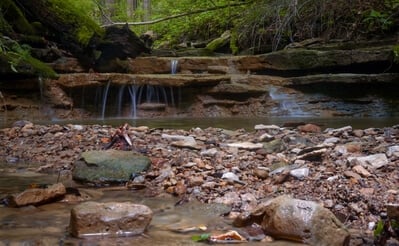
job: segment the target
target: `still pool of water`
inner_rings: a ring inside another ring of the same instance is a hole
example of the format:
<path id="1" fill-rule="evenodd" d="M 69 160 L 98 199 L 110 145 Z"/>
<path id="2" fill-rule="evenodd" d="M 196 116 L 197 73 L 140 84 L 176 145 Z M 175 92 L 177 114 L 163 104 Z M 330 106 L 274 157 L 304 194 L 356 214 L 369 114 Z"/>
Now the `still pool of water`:
<path id="1" fill-rule="evenodd" d="M 38 206 L 29 206 L 18 208 L 10 208 L 0 204 L 0 245 L 139 245 L 143 246 L 158 245 L 201 245 L 201 243 L 192 241 L 190 236 L 205 233 L 221 233 L 233 228 L 230 221 L 219 215 L 225 213 L 231 209 L 223 205 L 212 205 L 195 202 L 186 203 L 176 207 L 177 198 L 165 194 L 155 197 L 145 197 L 143 191 L 112 189 L 79 188 L 83 197 L 90 197 L 91 201 L 106 202 L 123 202 L 128 201 L 149 206 L 153 210 L 154 214 L 152 221 L 146 234 L 134 237 L 106 238 L 88 238 L 82 239 L 72 238 L 68 232 L 70 212 L 75 204 L 59 202 Z M 56 183 L 58 176 L 37 174 L 21 167 L 15 172 L 10 172 L 6 164 L 1 164 L 0 168 L 1 172 L 0 179 L 0 198 L 10 194 L 20 192 L 33 183 Z M 198 227 L 203 225 L 209 229 L 205 232 L 199 231 L 185 233 L 175 231 L 180 228 Z M 276 241 L 270 245 L 301 245 L 295 243 L 280 241 Z M 249 242 L 244 245 L 263 245 L 259 242 Z"/>

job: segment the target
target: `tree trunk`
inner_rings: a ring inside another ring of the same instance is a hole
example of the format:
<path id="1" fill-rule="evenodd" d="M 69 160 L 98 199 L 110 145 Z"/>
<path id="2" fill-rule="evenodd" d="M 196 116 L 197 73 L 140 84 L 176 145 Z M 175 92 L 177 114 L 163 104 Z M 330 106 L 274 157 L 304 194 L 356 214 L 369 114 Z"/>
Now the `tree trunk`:
<path id="1" fill-rule="evenodd" d="M 143 0 L 143 9 L 145 14 L 144 15 L 144 20 L 142 21 L 147 21 L 151 19 L 151 1 L 149 0 Z"/>
<path id="2" fill-rule="evenodd" d="M 127 2 L 127 16 L 128 18 L 132 18 L 133 15 L 135 10 L 137 9 L 137 0 L 126 0 Z"/>

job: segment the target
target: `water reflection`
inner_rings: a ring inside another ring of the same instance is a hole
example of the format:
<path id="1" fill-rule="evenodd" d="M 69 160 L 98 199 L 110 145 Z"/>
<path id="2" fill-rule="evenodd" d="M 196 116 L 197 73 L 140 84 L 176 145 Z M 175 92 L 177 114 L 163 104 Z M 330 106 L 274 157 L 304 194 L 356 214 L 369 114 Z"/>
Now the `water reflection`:
<path id="1" fill-rule="evenodd" d="M 70 212 L 74 204 L 60 202 L 43 205 L 38 207 L 30 206 L 19 208 L 10 208 L 0 205 L 0 245 L 116 245 L 134 245 L 139 244 L 143 246 L 158 245 L 198 245 L 200 244 L 191 240 L 191 236 L 200 234 L 205 232 L 200 231 L 185 233 L 178 233 L 173 231 L 180 228 L 195 227 L 205 224 L 209 232 L 223 232 L 232 228 L 230 222 L 219 215 L 225 213 L 231 209 L 223 205 L 202 204 L 198 202 L 187 203 L 180 206 L 175 206 L 177 198 L 166 194 L 156 197 L 145 197 L 142 191 L 99 189 L 82 189 L 82 193 L 91 197 L 93 201 L 104 202 L 114 201 L 119 202 L 129 201 L 149 206 L 154 212 L 154 216 L 148 231 L 145 235 L 134 237 L 108 238 L 92 238 L 80 239 L 69 237 L 68 230 Z M 0 198 L 8 194 L 21 191 L 32 183 L 54 182 L 58 177 L 50 175 L 34 174 L 26 170 L 15 173 L 2 172 L 0 179 Z M 299 244 L 279 241 L 270 245 L 301 245 Z M 264 245 L 260 242 L 250 242 L 245 245 Z M 2 168 L 9 164 L 0 164 Z"/>

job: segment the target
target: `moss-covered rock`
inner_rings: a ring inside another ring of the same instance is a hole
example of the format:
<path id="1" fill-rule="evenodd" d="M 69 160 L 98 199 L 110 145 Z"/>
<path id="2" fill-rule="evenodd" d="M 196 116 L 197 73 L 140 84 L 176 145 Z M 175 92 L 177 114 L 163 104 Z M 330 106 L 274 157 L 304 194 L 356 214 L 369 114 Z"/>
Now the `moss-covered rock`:
<path id="1" fill-rule="evenodd" d="M 0 32 L 3 32 L 7 33 L 11 32 L 11 25 L 15 31 L 26 34 L 32 34 L 36 33 L 34 28 L 25 17 L 23 13 L 22 12 L 12 0 L 3 0 L 1 1 L 0 2 L 0 10 L 1 14 L 0 21 Z"/>
<path id="2" fill-rule="evenodd" d="M 72 0 L 37 0 L 35 1 L 22 1 L 20 3 L 24 9 L 29 9 L 29 18 L 34 21 L 42 24 L 43 28 L 48 30 L 48 38 L 62 43 L 67 47 L 76 52 L 81 52 L 87 45 L 93 36 L 97 36 L 102 37 L 104 33 L 104 30 L 82 10 L 76 8 Z"/>
<path id="3" fill-rule="evenodd" d="M 0 74 L 5 75 L 11 76 L 13 75 L 20 76 L 22 75 L 30 77 L 31 76 L 38 76 L 48 78 L 57 78 L 58 74 L 49 66 L 41 61 L 36 59 L 29 55 L 22 56 L 15 52 L 0 52 Z"/>
<path id="4" fill-rule="evenodd" d="M 140 173 L 147 170 L 150 166 L 151 162 L 149 158 L 129 151 L 108 150 L 106 151 L 88 151 L 81 154 L 85 162 L 80 161 L 76 162 L 73 172 L 73 179 L 78 181 L 99 184 L 127 182 L 131 177 L 132 174 Z"/>
<path id="5" fill-rule="evenodd" d="M 229 45 L 231 36 L 230 31 L 227 31 L 221 35 L 221 37 L 215 39 L 210 42 L 205 48 L 213 52 L 226 52 L 226 48 L 228 49 L 228 53 L 230 51 L 230 47 Z"/>
<path id="6" fill-rule="evenodd" d="M 105 31 L 92 19 L 85 13 L 75 8 L 73 3 L 69 0 L 49 0 L 44 2 L 49 2 L 49 10 L 53 12 L 58 20 L 60 22 L 67 26 L 71 27 L 70 31 L 76 41 L 78 41 L 81 45 L 86 46 L 94 35 L 103 36 Z"/>

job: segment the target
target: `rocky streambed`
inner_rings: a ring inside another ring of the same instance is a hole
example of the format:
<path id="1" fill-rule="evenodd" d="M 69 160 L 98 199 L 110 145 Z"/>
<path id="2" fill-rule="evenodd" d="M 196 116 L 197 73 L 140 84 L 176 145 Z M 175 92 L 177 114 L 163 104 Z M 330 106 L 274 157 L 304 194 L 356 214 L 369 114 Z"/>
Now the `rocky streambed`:
<path id="1" fill-rule="evenodd" d="M 205 203 L 221 203 L 231 206 L 231 210 L 225 216 L 236 218 L 255 209 L 259 204 L 281 195 L 290 195 L 295 198 L 318 203 L 329 210 L 348 228 L 351 235 L 350 245 L 373 244 L 373 230 L 382 213 L 386 213 L 386 204 L 399 202 L 399 125 L 381 128 L 354 129 L 350 126 L 321 129 L 318 125 L 289 123 L 283 126 L 258 124 L 250 131 L 242 129 L 230 130 L 218 128 L 193 128 L 189 130 L 151 128 L 144 126 L 127 128 L 126 133 L 131 140 L 133 146 L 121 146 L 116 144 L 111 148 L 119 148 L 145 156 L 150 159 L 150 167 L 145 171 L 135 174 L 126 182 L 120 182 L 121 187 L 127 184 L 140 185 L 148 196 L 157 196 L 166 192 L 178 198 L 180 204 L 195 200 Z M 10 128 L 3 128 L 0 133 L 0 156 L 8 163 L 0 172 L 15 172 L 18 162 L 41 163 L 34 171 L 45 173 L 59 173 L 64 177 L 71 177 L 76 164 L 82 157 L 82 153 L 94 150 L 103 151 L 118 128 L 106 125 L 39 125 L 19 120 Z M 110 185 L 104 183 L 95 185 Z"/>

